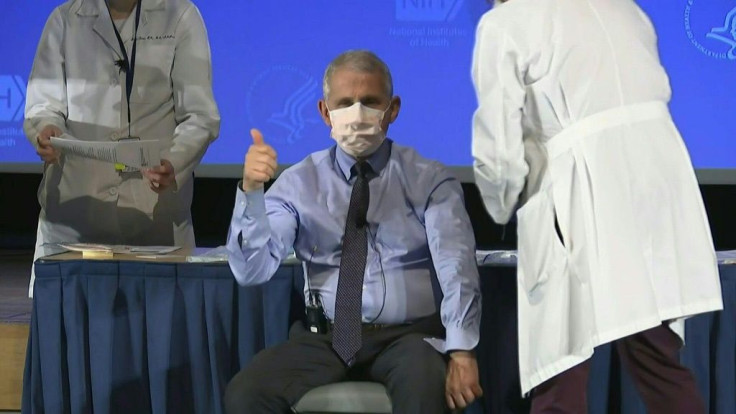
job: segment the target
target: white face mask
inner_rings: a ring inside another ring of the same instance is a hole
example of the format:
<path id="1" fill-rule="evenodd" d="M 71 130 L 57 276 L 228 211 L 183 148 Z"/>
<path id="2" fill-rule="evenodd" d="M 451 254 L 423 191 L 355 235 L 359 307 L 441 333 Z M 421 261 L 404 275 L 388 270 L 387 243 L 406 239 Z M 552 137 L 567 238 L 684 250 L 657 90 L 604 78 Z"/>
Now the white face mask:
<path id="1" fill-rule="evenodd" d="M 350 107 L 331 110 L 328 107 L 330 120 L 332 125 L 331 136 L 346 153 L 354 157 L 365 157 L 375 152 L 380 146 L 385 139 L 385 131 L 382 130 L 381 123 L 386 112 L 390 107 L 383 111 L 364 106 L 359 102 L 357 102 Z"/>

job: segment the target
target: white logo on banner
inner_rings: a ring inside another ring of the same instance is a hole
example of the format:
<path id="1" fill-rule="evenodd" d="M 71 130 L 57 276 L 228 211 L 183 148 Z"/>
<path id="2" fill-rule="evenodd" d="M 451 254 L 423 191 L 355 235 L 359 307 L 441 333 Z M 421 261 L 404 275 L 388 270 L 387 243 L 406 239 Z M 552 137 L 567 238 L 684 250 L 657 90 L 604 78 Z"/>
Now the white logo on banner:
<path id="1" fill-rule="evenodd" d="M 258 75 L 252 83 L 246 96 L 246 114 L 252 124 L 261 125 L 262 131 L 268 139 L 289 144 L 293 144 L 310 135 L 310 127 L 319 126 L 321 122 L 315 109 L 316 103 L 321 96 L 320 82 L 313 76 L 294 66 L 288 65 L 277 65 L 271 67 Z"/>
<path id="2" fill-rule="evenodd" d="M 0 75 L 0 122 L 18 122 L 23 120 L 23 112 L 26 88 L 25 83 L 20 76 L 14 75 Z"/>
<path id="3" fill-rule="evenodd" d="M 726 1 L 717 1 L 713 0 L 699 2 L 695 0 L 687 0 L 684 16 L 686 34 L 691 43 L 702 53 L 710 57 L 717 59 L 736 61 L 736 8 L 726 4 Z"/>
<path id="4" fill-rule="evenodd" d="M 456 19 L 464 5 L 464 0 L 395 0 L 395 19 L 400 24 L 389 28 L 389 36 L 406 43 L 410 48 L 447 48 L 452 47 L 457 39 L 467 38 L 471 33 L 469 29 L 456 21 L 462 19 Z M 419 26 L 415 23 L 425 23 Z"/>
<path id="5" fill-rule="evenodd" d="M 463 3 L 463 0 L 396 0 L 396 20 L 401 21 L 449 21 L 455 18 Z"/>

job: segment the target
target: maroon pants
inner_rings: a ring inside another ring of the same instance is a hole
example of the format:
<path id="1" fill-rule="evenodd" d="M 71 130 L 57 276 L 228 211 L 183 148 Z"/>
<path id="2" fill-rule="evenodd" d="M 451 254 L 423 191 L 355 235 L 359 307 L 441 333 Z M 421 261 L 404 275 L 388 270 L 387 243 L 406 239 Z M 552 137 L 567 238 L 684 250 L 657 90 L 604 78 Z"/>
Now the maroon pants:
<path id="1" fill-rule="evenodd" d="M 682 344 L 680 338 L 665 325 L 659 326 L 615 341 L 616 349 L 624 366 L 633 378 L 636 386 L 650 414 L 705 414 L 705 407 L 691 372 L 679 362 L 678 354 Z M 535 388 L 532 393 L 532 406 L 531 413 L 587 413 L 587 383 L 590 365 L 588 360 L 554 377 Z"/>

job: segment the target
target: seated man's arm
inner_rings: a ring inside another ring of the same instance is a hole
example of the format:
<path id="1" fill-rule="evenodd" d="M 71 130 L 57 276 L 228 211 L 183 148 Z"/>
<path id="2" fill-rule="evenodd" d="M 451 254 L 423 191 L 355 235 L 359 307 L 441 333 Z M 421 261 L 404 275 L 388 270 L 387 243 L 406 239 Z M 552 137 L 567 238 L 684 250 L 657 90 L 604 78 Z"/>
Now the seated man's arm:
<path id="1" fill-rule="evenodd" d="M 425 224 L 429 246 L 439 283 L 444 295 L 440 310 L 443 323 L 446 329 L 446 350 L 473 350 L 478 343 L 481 311 L 481 300 L 478 271 L 475 256 L 475 243 L 472 226 L 464 206 L 463 195 L 460 183 L 453 178 L 447 177 L 436 186 L 429 199 L 425 213 Z"/>
<path id="2" fill-rule="evenodd" d="M 266 196 L 262 188 L 245 193 L 239 183 L 237 191 L 236 201 L 227 239 L 227 247 L 230 267 L 239 285 L 253 285 L 263 283 L 270 279 L 291 249 L 296 236 L 297 222 L 297 214 L 286 201 L 281 190 L 284 186 L 282 177 L 274 183 Z"/>
<path id="3" fill-rule="evenodd" d="M 441 180 L 430 196 L 425 213 L 425 223 L 428 241 L 438 280 L 444 295 L 440 309 L 442 321 L 446 329 L 446 351 L 451 352 L 448 367 L 446 385 L 446 398 L 450 409 L 463 408 L 482 395 L 477 364 L 473 350 L 478 345 L 481 310 L 481 298 L 478 272 L 475 256 L 475 243 L 472 227 L 464 206 L 462 189 L 458 181 L 449 177 Z"/>

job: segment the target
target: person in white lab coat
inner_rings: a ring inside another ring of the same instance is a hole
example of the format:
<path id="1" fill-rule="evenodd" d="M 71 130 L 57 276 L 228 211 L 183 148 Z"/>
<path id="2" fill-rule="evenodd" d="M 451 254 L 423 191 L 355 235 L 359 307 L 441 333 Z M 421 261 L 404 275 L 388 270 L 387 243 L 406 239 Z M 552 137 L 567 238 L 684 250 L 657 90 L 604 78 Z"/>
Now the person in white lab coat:
<path id="1" fill-rule="evenodd" d="M 28 84 L 24 128 L 27 136 L 44 162 L 44 173 L 38 196 L 41 207 L 34 260 L 49 253 L 44 243 L 79 242 L 142 245 L 171 245 L 193 247 L 195 243 L 190 211 L 193 187 L 192 174 L 209 145 L 218 135 L 220 118 L 212 93 L 210 49 L 202 17 L 194 4 L 187 0 L 70 0 L 53 10 L 43 31 Z M 146 171 L 130 171 L 104 162 L 61 154 L 51 146 L 49 138 L 63 133 L 87 141 L 114 141 L 131 136 L 161 142 L 161 165 Z"/>
<path id="2" fill-rule="evenodd" d="M 519 357 L 522 393 L 533 391 L 532 412 L 586 412 L 585 394 L 589 360 L 596 346 L 614 341 L 650 412 L 696 413 L 704 410 L 691 373 L 677 362 L 677 352 L 682 345 L 683 317 L 722 309 L 720 284 L 710 231 L 689 155 L 667 109 L 670 93 L 668 78 L 659 61 L 655 32 L 650 21 L 633 0 L 511 0 L 499 5 L 482 17 L 478 26 L 472 70 L 479 105 L 473 119 L 473 150 L 475 178 L 487 209 L 497 223 L 506 223 L 516 211 L 518 222 L 519 263 L 518 274 Z"/>

